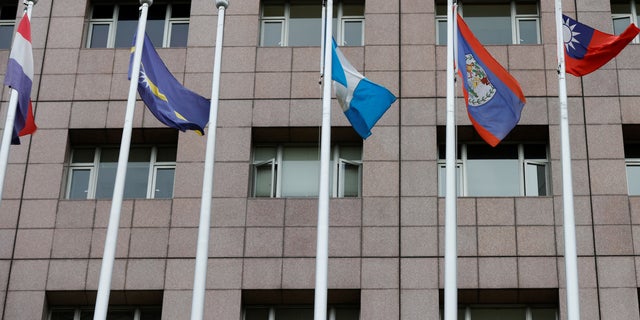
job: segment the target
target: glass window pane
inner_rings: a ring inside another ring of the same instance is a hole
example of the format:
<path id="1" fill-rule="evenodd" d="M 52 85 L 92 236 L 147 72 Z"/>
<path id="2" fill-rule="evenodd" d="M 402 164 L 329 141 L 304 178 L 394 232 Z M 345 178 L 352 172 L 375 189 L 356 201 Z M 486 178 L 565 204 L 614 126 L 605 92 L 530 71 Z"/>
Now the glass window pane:
<path id="1" fill-rule="evenodd" d="M 532 320 L 556 320 L 556 309 L 551 308 L 545 309 L 541 309 L 535 308 L 537 309 L 531 309 L 532 316 Z"/>
<path id="2" fill-rule="evenodd" d="M 359 197 L 360 173 L 360 167 L 361 166 L 347 163 L 342 163 L 343 169 L 344 174 L 342 183 L 343 185 L 343 197 Z"/>
<path id="3" fill-rule="evenodd" d="M 153 44 L 155 48 L 162 48 L 163 46 L 165 19 L 161 20 L 148 20 L 147 23 L 146 32 Z"/>
<path id="4" fill-rule="evenodd" d="M 318 197 L 319 158 L 318 149 L 314 147 L 297 147 L 295 148 L 285 148 L 283 152 L 282 175 L 282 196 L 301 197 Z"/>
<path id="5" fill-rule="evenodd" d="M 466 22 L 476 37 L 481 43 L 486 44 L 503 45 L 512 43 L 512 33 L 510 11 L 510 7 L 508 3 L 503 5 L 498 4 L 494 5 L 465 5 L 463 9 L 465 22 Z"/>
<path id="6" fill-rule="evenodd" d="M 160 168 L 156 170 L 155 189 L 154 198 L 158 199 L 161 198 L 173 198 L 173 188 L 174 184 L 175 168 Z"/>
<path id="7" fill-rule="evenodd" d="M 543 164 L 539 164 L 527 163 L 525 166 L 525 196 L 547 196 L 546 175 L 546 166 Z"/>
<path id="8" fill-rule="evenodd" d="M 190 16 L 190 4 L 173 4 L 171 7 L 171 18 L 189 18 Z"/>
<path id="9" fill-rule="evenodd" d="M 518 20 L 519 36 L 519 44 L 538 44 L 538 31 L 537 27 L 538 23 L 537 20 Z"/>
<path id="10" fill-rule="evenodd" d="M 526 320 L 526 310 L 523 308 L 471 308 L 471 319 L 476 320 Z"/>
<path id="11" fill-rule="evenodd" d="M 343 41 L 343 45 L 348 46 L 359 46 L 363 45 L 363 37 L 362 39 L 363 31 L 363 21 L 345 21 L 344 24 L 343 37 L 344 35 Z"/>
<path id="12" fill-rule="evenodd" d="M 626 168 L 627 178 L 628 189 L 629 195 L 640 195 L 640 166 L 627 164 Z"/>
<path id="13" fill-rule="evenodd" d="M 107 199 L 112 197 L 116 173 L 119 150 L 115 148 L 105 148 L 101 150 L 100 163 L 98 167 L 98 173 L 96 187 L 96 199 Z"/>
<path id="14" fill-rule="evenodd" d="M 467 190 L 467 196 L 516 196 L 520 195 L 520 185 L 518 160 L 498 159 L 492 159 L 488 160 L 467 160 L 466 166 Z"/>
<path id="15" fill-rule="evenodd" d="M 92 19 L 113 19 L 114 7 L 113 5 L 94 5 L 93 8 L 92 15 Z"/>
<path id="16" fill-rule="evenodd" d="M 115 44 L 114 46 L 117 48 L 121 48 L 132 47 L 133 37 L 137 29 L 138 16 L 139 14 L 138 6 L 130 5 L 121 5 L 119 8 Z M 149 29 L 149 24 L 147 24 L 147 29 Z"/>
<path id="17" fill-rule="evenodd" d="M 291 5 L 290 9 L 289 34 L 289 46 L 315 46 L 320 45 L 321 29 L 322 24 L 321 17 L 322 8 L 320 2 L 319 4 Z"/>
<path id="18" fill-rule="evenodd" d="M 4 5 L 1 7 L 0 16 L 0 20 L 12 20 L 12 21 L 16 19 L 17 10 L 17 6 L 11 5 Z"/>
<path id="19" fill-rule="evenodd" d="M 244 320 L 269 320 L 269 308 L 247 308 L 245 311 L 245 315 Z"/>
<path id="20" fill-rule="evenodd" d="M 282 46 L 282 28 L 283 24 L 282 21 L 264 21 L 262 25 L 262 46 Z"/>
<path id="21" fill-rule="evenodd" d="M 90 169 L 72 169 L 71 174 L 70 189 L 68 199 L 87 199 L 89 186 L 90 174 L 91 173 Z"/>
<path id="22" fill-rule="evenodd" d="M 437 23 L 437 38 L 438 36 L 437 43 L 439 45 L 446 45 L 447 43 L 447 21 L 445 20 L 438 20 Z"/>
<path id="23" fill-rule="evenodd" d="M 270 162 L 255 167 L 254 178 L 255 179 L 254 186 L 254 197 L 271 197 L 273 189 L 273 179 L 275 172 L 272 172 L 272 163 Z"/>
<path id="24" fill-rule="evenodd" d="M 89 46 L 91 48 L 106 48 L 108 45 L 108 40 L 110 25 L 108 24 L 92 24 L 90 32 L 91 32 L 91 38 Z"/>
<path id="25" fill-rule="evenodd" d="M 622 17 L 618 18 L 614 18 L 613 21 L 614 34 L 617 35 L 621 34 L 629 25 L 631 22 L 631 18 L 629 17 Z"/>
<path id="26" fill-rule="evenodd" d="M 50 320 L 74 320 L 74 316 L 75 312 L 74 310 L 56 310 L 51 312 L 51 316 Z"/>
<path id="27" fill-rule="evenodd" d="M 12 39 L 13 35 L 14 25 L 0 25 L 0 49 L 8 49 L 11 47 Z"/>
<path id="28" fill-rule="evenodd" d="M 124 192 L 124 198 L 147 198 L 147 189 L 149 178 L 150 159 L 151 149 L 149 148 L 131 148 L 128 161 Z"/>
<path id="29" fill-rule="evenodd" d="M 446 164 L 439 164 L 438 171 L 439 169 L 438 175 L 439 179 L 438 188 L 438 195 L 442 197 L 446 196 Z M 456 189 L 458 196 L 462 196 L 460 187 L 462 184 L 462 173 L 460 164 L 456 164 L 456 174 L 458 182 Z"/>
<path id="30" fill-rule="evenodd" d="M 276 148 L 274 147 L 256 147 L 254 150 L 254 161 L 259 162 L 270 160 L 276 158 Z"/>
<path id="31" fill-rule="evenodd" d="M 187 45 L 189 27 L 189 23 L 171 23 L 171 37 L 169 45 L 171 47 L 186 47 Z"/>

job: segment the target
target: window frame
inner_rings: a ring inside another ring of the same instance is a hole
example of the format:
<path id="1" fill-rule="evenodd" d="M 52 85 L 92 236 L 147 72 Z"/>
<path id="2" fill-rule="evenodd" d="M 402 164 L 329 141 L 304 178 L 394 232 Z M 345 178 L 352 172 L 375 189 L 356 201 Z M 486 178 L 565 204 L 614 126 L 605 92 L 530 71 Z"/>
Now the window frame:
<path id="1" fill-rule="evenodd" d="M 338 1 L 334 3 L 334 8 L 337 12 L 337 15 L 331 20 L 337 20 L 337 24 L 335 28 L 336 41 L 339 46 L 364 46 L 365 32 L 365 15 L 343 15 L 343 1 Z M 289 29 L 291 5 L 291 0 L 285 0 L 282 4 L 284 7 L 282 16 L 274 16 L 264 17 L 264 2 L 261 0 L 260 19 L 260 28 L 259 47 L 278 47 L 278 46 L 264 45 L 265 33 L 265 25 L 271 23 L 280 23 L 281 27 L 279 47 L 295 47 L 298 45 L 289 45 Z M 349 22 L 361 22 L 362 27 L 361 44 L 345 44 L 344 25 Z"/>
<path id="2" fill-rule="evenodd" d="M 529 145 L 544 144 L 542 143 L 515 143 L 510 145 L 517 145 L 518 151 L 517 159 L 518 166 L 519 194 L 514 196 L 490 195 L 469 195 L 468 187 L 469 183 L 468 178 L 468 158 L 467 145 L 476 145 L 479 143 L 460 143 L 458 146 L 458 153 L 456 161 L 457 192 L 457 196 L 462 197 L 512 197 L 516 196 L 535 197 L 542 197 L 552 195 L 551 180 L 551 162 L 549 158 L 549 145 L 545 143 L 546 159 L 527 159 L 524 154 L 525 150 L 525 146 Z M 527 187 L 527 177 L 526 166 L 531 164 L 536 165 L 543 165 L 545 169 L 545 181 L 546 195 L 531 194 Z M 446 168 L 446 159 L 438 159 L 437 163 L 438 167 L 438 197 L 446 196 L 442 193 L 445 189 L 446 175 L 444 172 Z"/>
<path id="3" fill-rule="evenodd" d="M 95 49 L 114 48 L 118 48 L 120 47 L 115 47 L 116 37 L 118 30 L 118 18 L 120 14 L 120 8 L 124 3 L 119 3 L 93 2 L 89 11 L 89 17 L 87 26 L 87 30 L 85 48 Z M 171 47 L 171 33 L 173 24 L 190 24 L 190 17 L 184 18 L 172 18 L 173 5 L 184 4 L 190 4 L 190 1 L 179 1 L 177 2 L 163 2 L 159 4 L 166 5 L 163 31 L 162 48 L 167 48 Z M 91 47 L 94 27 L 97 25 L 107 25 L 108 27 L 107 43 L 105 47 Z M 93 18 L 94 9 L 96 5 L 113 5 L 113 12 L 111 18 Z"/>
<path id="4" fill-rule="evenodd" d="M 629 176 L 628 169 L 631 167 L 640 167 L 640 158 L 625 158 L 625 174 L 627 185 L 627 194 L 630 196 L 639 196 L 640 192 L 638 193 L 631 193 L 630 181 Z"/>
<path id="5" fill-rule="evenodd" d="M 317 144 L 300 143 L 282 143 L 278 144 L 257 144 L 253 149 L 260 147 L 273 147 L 276 153 L 275 157 L 264 160 L 255 160 L 255 152 L 251 165 L 251 197 L 264 198 L 268 196 L 256 196 L 257 186 L 258 167 L 271 164 L 271 189 L 268 198 L 279 198 L 298 197 L 294 196 L 282 195 L 283 181 L 282 175 L 284 170 L 282 167 L 283 161 L 283 156 L 285 149 L 290 148 L 314 147 L 319 150 Z M 362 147 L 355 144 L 345 143 L 336 143 L 332 145 L 331 169 L 332 178 L 330 182 L 331 197 L 338 198 L 344 198 L 345 184 L 344 164 L 358 166 L 358 177 L 357 196 L 348 198 L 357 198 L 362 196 L 362 160 L 352 160 L 341 157 L 341 147 L 360 147 L 361 157 L 362 158 Z"/>
<path id="6" fill-rule="evenodd" d="M 60 311 L 73 310 L 74 314 L 73 319 L 76 320 L 80 320 L 81 318 L 82 312 L 96 312 L 94 307 L 85 306 L 83 307 L 54 307 L 49 310 L 47 316 L 47 320 L 52 320 L 54 311 Z M 142 307 L 138 306 L 134 307 L 122 306 L 113 307 L 109 306 L 109 312 L 120 311 L 133 311 L 134 315 L 132 320 L 140 320 L 142 316 L 142 309 L 151 309 L 148 307 Z M 158 311 L 162 308 L 157 307 Z"/>
<path id="7" fill-rule="evenodd" d="M 537 14 L 517 14 L 517 0 L 509 0 L 510 11 L 511 31 L 511 45 L 536 45 L 542 43 L 541 35 L 540 16 L 540 1 L 536 1 L 536 6 Z M 524 44 L 520 42 L 520 36 L 521 30 L 519 22 L 522 21 L 536 21 L 536 34 L 537 42 Z M 447 39 L 440 39 L 440 26 L 442 22 L 447 22 L 447 15 L 436 14 L 435 19 L 436 45 L 446 45 Z M 464 4 L 460 4 L 458 11 L 460 16 L 464 18 L 463 10 Z M 507 4 L 505 3 L 495 2 L 497 3 L 486 3 L 489 4 Z M 495 44 L 485 44 L 488 45 L 497 45 Z"/>
<path id="8" fill-rule="evenodd" d="M 471 310 L 474 309 L 502 308 L 505 309 L 525 309 L 525 320 L 533 319 L 533 309 L 555 309 L 555 320 L 559 319 L 558 307 L 550 305 L 549 306 L 543 305 L 538 306 L 534 306 L 527 304 L 471 304 L 469 305 L 464 305 L 459 307 L 458 312 L 459 313 L 458 317 L 463 316 L 463 320 L 475 320 L 471 318 Z M 444 313 L 441 309 L 441 319 L 444 319 Z"/>
<path id="9" fill-rule="evenodd" d="M 102 152 L 105 148 L 110 149 L 118 146 L 105 145 L 100 146 L 82 146 L 72 147 L 68 163 L 68 170 L 65 189 L 65 199 L 72 200 L 84 200 L 97 199 L 96 194 L 97 190 L 100 161 Z M 166 161 L 157 161 L 158 149 L 165 145 L 136 145 L 132 147 L 150 148 L 149 170 L 147 180 L 147 187 L 145 199 L 168 199 L 166 198 L 156 198 L 156 193 L 157 173 L 158 169 L 173 169 L 175 175 L 176 162 Z M 87 198 L 70 198 L 73 185 L 73 175 L 75 171 L 89 170 L 89 174 L 87 194 Z M 73 162 L 74 153 L 79 149 L 93 149 L 93 162 Z M 175 179 L 172 187 L 175 188 Z M 171 193 L 173 198 L 173 193 L 175 190 L 174 188 Z M 111 199 L 109 198 L 98 198 L 101 199 Z"/>

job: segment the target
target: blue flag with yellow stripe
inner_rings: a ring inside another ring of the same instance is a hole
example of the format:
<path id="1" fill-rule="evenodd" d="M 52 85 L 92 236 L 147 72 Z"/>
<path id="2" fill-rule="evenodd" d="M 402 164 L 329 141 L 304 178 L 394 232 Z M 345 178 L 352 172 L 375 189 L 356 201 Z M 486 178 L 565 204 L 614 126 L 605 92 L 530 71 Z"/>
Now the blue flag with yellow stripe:
<path id="1" fill-rule="evenodd" d="M 204 134 L 204 130 L 209 118 L 210 104 L 209 100 L 187 89 L 179 83 L 167 68 L 157 53 L 149 37 L 145 33 L 138 84 L 138 92 L 148 108 L 158 120 L 170 127 L 178 129 L 182 131 L 193 130 L 200 134 Z M 132 47 L 128 76 L 131 80 L 131 72 L 135 47 Z"/>

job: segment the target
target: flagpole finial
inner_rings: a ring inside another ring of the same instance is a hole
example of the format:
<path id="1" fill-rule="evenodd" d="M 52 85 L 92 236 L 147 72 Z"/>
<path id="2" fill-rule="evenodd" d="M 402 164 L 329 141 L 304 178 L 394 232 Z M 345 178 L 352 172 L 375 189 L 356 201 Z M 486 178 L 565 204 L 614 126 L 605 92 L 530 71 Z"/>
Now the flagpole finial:
<path id="1" fill-rule="evenodd" d="M 34 5 L 39 1 L 37 0 L 25 0 L 23 3 L 23 4 L 28 5 L 29 1 L 30 2 Z"/>
<path id="2" fill-rule="evenodd" d="M 153 0 L 140 0 L 140 4 L 142 5 L 144 4 L 148 4 L 148 6 L 151 6 L 153 4 Z"/>
<path id="3" fill-rule="evenodd" d="M 216 0 L 216 8 L 224 7 L 226 9 L 228 6 L 229 5 L 229 1 L 227 0 Z"/>

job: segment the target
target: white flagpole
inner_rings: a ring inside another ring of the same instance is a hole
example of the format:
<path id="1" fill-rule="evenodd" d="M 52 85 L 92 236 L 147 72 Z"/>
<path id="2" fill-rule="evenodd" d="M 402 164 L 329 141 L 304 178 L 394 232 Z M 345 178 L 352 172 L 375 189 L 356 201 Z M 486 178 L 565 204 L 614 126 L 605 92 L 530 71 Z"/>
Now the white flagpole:
<path id="1" fill-rule="evenodd" d="M 445 286 L 444 290 L 445 298 L 445 320 L 457 320 L 457 313 L 458 309 L 457 302 L 457 190 L 456 167 L 456 153 L 457 149 L 456 132 L 455 105 L 455 90 L 454 49 L 455 45 L 454 38 L 454 19 L 456 19 L 453 0 L 448 0 L 447 9 L 447 71 L 446 112 L 447 116 L 446 121 L 446 164 L 445 225 L 445 268 L 444 272 L 445 280 Z"/>
<path id="2" fill-rule="evenodd" d="M 135 49 L 128 97 L 119 155 L 111 208 L 105 243 L 100 275 L 94 315 L 94 320 L 106 320 L 112 278 L 120 216 L 124 192 L 126 172 L 130 147 L 138 81 L 147 17 L 148 9 L 154 0 L 140 0 L 141 5 L 135 45 Z"/>
<path id="3" fill-rule="evenodd" d="M 8 105 L 7 114 L 2 139 L 2 143 L 0 147 L 0 205 L 2 200 L 6 170 L 8 166 L 8 160 L 15 118 L 17 111 L 18 93 L 13 87 L 10 91 L 10 99 Z M 36 0 L 26 2 L 27 7 L 26 8 L 28 18 L 31 20 L 31 14 L 33 6 L 37 1 Z"/>
<path id="4" fill-rule="evenodd" d="M 322 116 L 321 139 L 320 162 L 319 190 L 318 209 L 317 236 L 316 267 L 315 301 L 314 304 L 314 320 L 326 320 L 327 308 L 328 256 L 329 214 L 329 167 L 331 135 L 331 126 L 330 122 L 331 112 L 332 56 L 332 24 L 333 0 L 326 0 L 326 15 L 324 33 L 324 68 L 322 106 Z"/>
<path id="5" fill-rule="evenodd" d="M 564 205 L 563 210 L 565 266 L 567 307 L 567 320 L 580 320 L 577 257 L 572 181 L 572 176 L 568 118 L 564 48 L 562 12 L 561 0 L 555 0 L 555 8 L 556 28 L 559 89 L 561 143 L 561 150 L 563 193 L 563 199 Z"/>
<path id="6" fill-rule="evenodd" d="M 225 10 L 228 6 L 228 0 L 216 0 L 216 6 L 218 9 L 218 17 L 216 41 L 214 55 L 214 63 L 211 100 L 210 105 L 209 128 L 205 154 L 205 163 L 204 167 L 200 217 L 194 277 L 193 293 L 191 315 L 191 320 L 199 320 L 203 318 L 207 271 L 208 253 L 213 185 L 216 135 L 219 97 L 220 75 L 224 27 Z"/>

